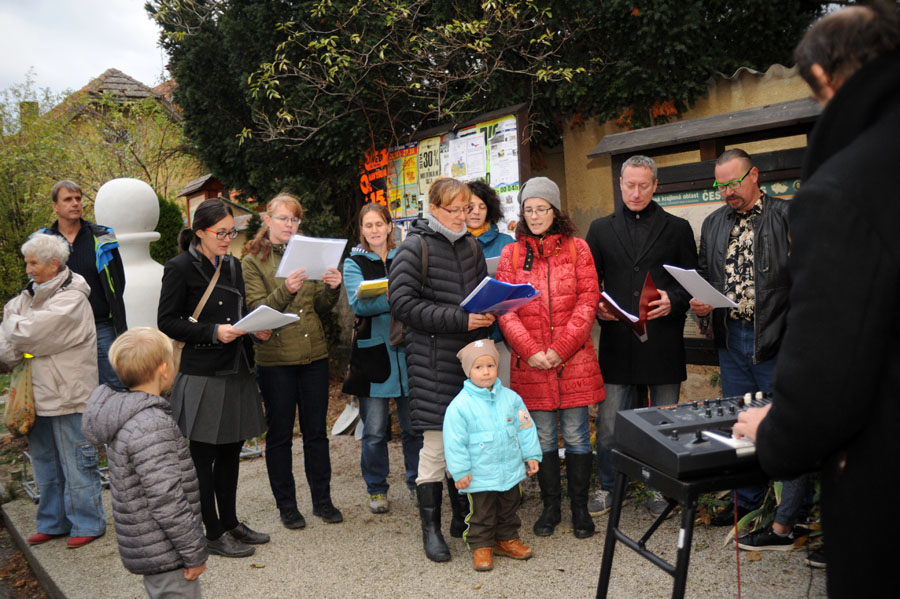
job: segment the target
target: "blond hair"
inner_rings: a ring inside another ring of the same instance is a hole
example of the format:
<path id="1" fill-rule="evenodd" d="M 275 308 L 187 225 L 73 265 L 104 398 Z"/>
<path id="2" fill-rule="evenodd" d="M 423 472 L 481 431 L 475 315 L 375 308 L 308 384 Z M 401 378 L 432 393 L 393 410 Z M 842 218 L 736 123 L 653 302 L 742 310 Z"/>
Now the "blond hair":
<path id="1" fill-rule="evenodd" d="M 164 363 L 169 363 L 172 358 L 172 344 L 169 338 L 159 330 L 148 327 L 136 327 L 128 330 L 118 337 L 110 348 L 108 356 L 110 362 L 123 385 L 130 388 L 151 382 L 159 366 Z"/>
<path id="2" fill-rule="evenodd" d="M 428 192 L 428 200 L 430 205 L 435 207 L 444 206 L 452 203 L 457 196 L 462 194 L 466 204 L 470 200 L 471 194 L 471 190 L 467 184 L 459 180 L 447 177 L 442 177 L 435 180 L 431 185 Z"/>
<path id="3" fill-rule="evenodd" d="M 267 260 L 271 252 L 272 245 L 268 237 L 269 227 L 264 223 L 259 229 L 255 236 L 244 247 L 244 254 L 248 253 L 256 255 L 261 260 Z M 288 207 L 296 218 L 302 219 L 303 215 L 303 208 L 298 198 L 292 194 L 287 192 L 281 192 L 267 202 L 266 209 L 266 214 L 271 217 L 278 208 L 283 205 Z"/>

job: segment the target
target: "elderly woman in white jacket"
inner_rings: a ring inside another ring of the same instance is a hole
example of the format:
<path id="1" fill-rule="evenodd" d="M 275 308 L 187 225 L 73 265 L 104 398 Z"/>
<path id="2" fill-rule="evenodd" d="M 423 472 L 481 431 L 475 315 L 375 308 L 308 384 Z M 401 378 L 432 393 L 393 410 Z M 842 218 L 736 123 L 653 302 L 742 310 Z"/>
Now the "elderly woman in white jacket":
<path id="1" fill-rule="evenodd" d="M 34 474 L 41 493 L 37 514 L 37 533 L 28 539 L 29 544 L 39 544 L 68 534 L 68 548 L 80 547 L 105 534 L 106 522 L 102 505 L 97 450 L 82 434 L 81 421 L 87 399 L 98 382 L 96 329 L 88 297 L 90 290 L 84 279 L 66 267 L 69 251 L 68 243 L 60 237 L 37 233 L 31 236 L 21 248 L 31 281 L 21 293 L 6 304 L 0 329 L 0 360 L 8 367 L 14 366 L 28 354 L 33 356 L 31 365 L 36 416 L 35 424 L 27 436 Z"/>

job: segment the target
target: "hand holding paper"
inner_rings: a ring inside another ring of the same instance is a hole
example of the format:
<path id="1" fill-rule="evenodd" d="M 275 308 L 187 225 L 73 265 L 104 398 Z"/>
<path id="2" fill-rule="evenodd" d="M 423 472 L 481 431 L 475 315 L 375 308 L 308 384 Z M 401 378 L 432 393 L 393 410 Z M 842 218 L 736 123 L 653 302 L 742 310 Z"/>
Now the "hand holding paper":
<path id="1" fill-rule="evenodd" d="M 295 314 L 285 314 L 277 311 L 266 305 L 261 305 L 236 323 L 235 322 L 234 329 L 239 329 L 242 333 L 255 333 L 269 329 L 275 329 L 297 321 L 300 317 Z"/>

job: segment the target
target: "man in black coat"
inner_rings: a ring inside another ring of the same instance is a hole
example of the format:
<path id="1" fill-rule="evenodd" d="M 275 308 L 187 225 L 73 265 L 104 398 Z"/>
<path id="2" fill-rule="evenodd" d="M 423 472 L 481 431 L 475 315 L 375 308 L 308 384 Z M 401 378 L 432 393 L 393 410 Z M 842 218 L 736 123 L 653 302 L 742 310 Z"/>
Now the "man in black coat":
<path id="1" fill-rule="evenodd" d="M 896 228 L 900 218 L 900 192 L 895 178 L 900 150 L 900 16 L 894 3 L 885 2 L 847 8 L 824 17 L 809 30 L 795 52 L 798 68 L 825 109 L 812 133 L 803 168 L 803 185 L 789 210 L 792 236 L 790 310 L 775 377 L 775 397 L 771 406 L 741 413 L 734 435 L 756 438 L 759 462 L 771 476 L 784 477 L 821 466 L 823 527 L 827 540 L 828 596 L 833 598 L 889 595 L 900 525 L 890 510 L 890 497 L 900 485 L 900 471 L 894 461 L 900 454 L 897 423 L 900 418 L 900 241 Z"/>
<path id="2" fill-rule="evenodd" d="M 650 302 L 645 341 L 641 341 L 627 325 L 617 319 L 602 301 L 598 314 L 601 326 L 598 356 L 607 397 L 599 406 L 597 420 L 598 479 L 600 487 L 589 505 L 589 511 L 595 515 L 604 513 L 611 507 L 614 479 L 610 459 L 614 443 L 614 424 L 617 411 L 637 407 L 639 388 L 648 388 L 651 405 L 665 405 L 678 403 L 681 382 L 686 378 L 683 332 L 690 296 L 662 266 L 667 264 L 689 269 L 697 268 L 696 242 L 690 225 L 686 220 L 668 213 L 652 200 L 657 187 L 657 166 L 650 157 L 635 155 L 624 161 L 619 182 L 623 200 L 613 213 L 592 223 L 586 238 L 593 255 L 600 285 L 622 309 L 638 316 L 642 289 L 648 272 L 660 292 L 660 299 Z M 661 513 L 667 503 L 656 493 L 647 504 L 652 513 Z"/>

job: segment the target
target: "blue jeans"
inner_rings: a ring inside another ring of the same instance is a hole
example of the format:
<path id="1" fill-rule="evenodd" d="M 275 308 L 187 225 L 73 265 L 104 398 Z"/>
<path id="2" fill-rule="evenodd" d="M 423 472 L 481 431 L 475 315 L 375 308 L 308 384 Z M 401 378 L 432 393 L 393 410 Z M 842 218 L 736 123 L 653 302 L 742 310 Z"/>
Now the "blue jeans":
<path id="1" fill-rule="evenodd" d="M 784 526 L 791 527 L 799 521 L 799 516 L 805 503 L 811 503 L 808 493 L 809 474 L 805 474 L 795 479 L 782 481 L 782 494 L 781 501 L 776 510 L 775 522 Z"/>
<path id="2" fill-rule="evenodd" d="M 103 322 L 96 322 L 97 344 L 97 352 L 99 379 L 99 384 L 108 384 L 115 387 L 123 387 L 110 363 L 108 357 L 109 348 L 115 340 L 117 336 L 112 321 L 105 321 Z"/>
<path id="3" fill-rule="evenodd" d="M 81 429 L 82 413 L 55 416 L 37 416 L 33 428 L 27 436 L 35 479 L 40 491 L 40 496 L 36 518 L 36 532 L 53 535 L 69 534 L 74 537 L 103 535 L 107 526 L 102 503 L 97 449 L 85 439 Z"/>
<path id="4" fill-rule="evenodd" d="M 614 429 L 616 412 L 642 407 L 637 405 L 638 385 L 613 384 L 605 383 L 604 387 L 606 394 L 605 400 L 599 404 L 596 422 L 597 460 L 598 481 L 601 489 L 613 492 L 615 477 L 611 464 L 611 453 L 615 446 Z M 681 382 L 671 384 L 647 385 L 651 406 L 671 405 L 679 401 Z"/>
<path id="5" fill-rule="evenodd" d="M 758 391 L 769 393 L 773 391 L 774 385 L 775 358 L 757 364 L 753 364 L 755 339 L 754 322 L 726 318 L 727 336 L 727 347 L 718 349 L 723 396 L 727 397 L 740 396 Z M 738 490 L 738 505 L 746 509 L 755 509 L 763 501 L 765 487 L 745 487 Z"/>
<path id="6" fill-rule="evenodd" d="M 258 373 L 268 427 L 265 456 L 270 485 L 278 508 L 297 508 L 295 481 L 292 466 L 292 444 L 294 423 L 299 409 L 299 422 L 303 445 L 305 473 L 314 507 L 331 501 L 330 491 L 331 469 L 329 446 L 326 427 L 329 385 L 329 370 L 327 357 L 305 365 L 258 367 Z"/>
<path id="7" fill-rule="evenodd" d="M 388 430 L 390 423 L 390 398 L 359 397 L 360 415 L 364 425 L 360 460 L 362 475 L 367 487 L 367 492 L 371 495 L 387 493 L 389 486 L 386 479 L 389 473 L 389 456 L 387 444 Z M 409 398 L 395 398 L 401 431 L 401 442 L 404 458 L 406 486 L 410 489 L 416 489 L 419 455 L 423 440 L 422 433 L 413 433 L 410 418 Z"/>
<path id="8" fill-rule="evenodd" d="M 566 452 L 573 454 L 590 454 L 589 414 L 587 406 L 549 411 L 532 411 L 531 416 L 536 426 L 542 453 L 557 451 L 558 445 L 558 433 L 562 435 Z"/>

